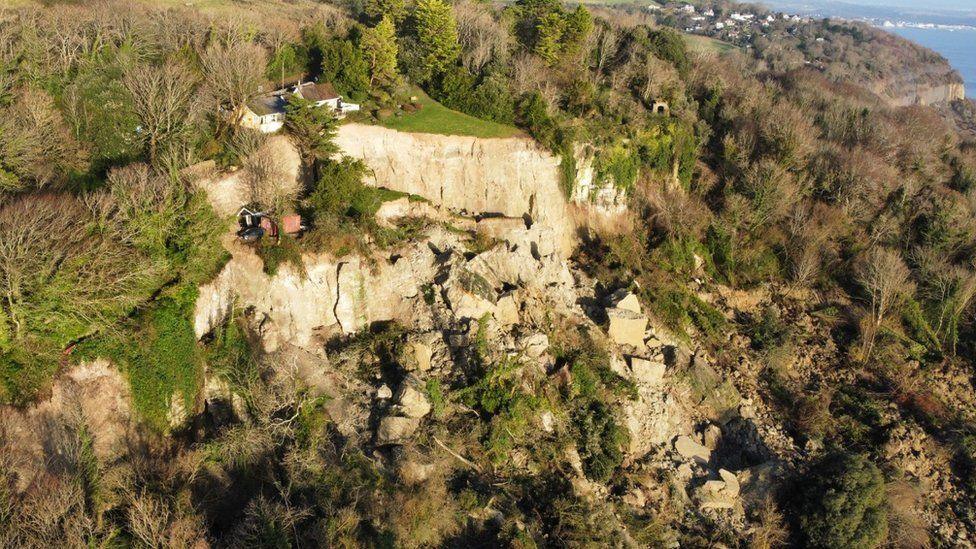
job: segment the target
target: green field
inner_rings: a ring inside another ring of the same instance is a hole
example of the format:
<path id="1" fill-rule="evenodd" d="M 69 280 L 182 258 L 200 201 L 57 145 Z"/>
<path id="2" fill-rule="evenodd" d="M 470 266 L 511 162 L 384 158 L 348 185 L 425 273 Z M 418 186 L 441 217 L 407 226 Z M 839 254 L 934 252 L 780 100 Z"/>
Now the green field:
<path id="1" fill-rule="evenodd" d="M 486 138 L 502 138 L 523 135 L 521 131 L 515 127 L 483 120 L 448 108 L 435 101 L 418 89 L 414 89 L 410 92 L 416 96 L 422 108 L 412 113 L 399 113 L 379 122 L 382 126 L 404 132 L 427 133 L 450 135 L 472 136 Z"/>
<path id="2" fill-rule="evenodd" d="M 736 48 L 736 46 L 727 42 L 704 36 L 688 34 L 683 34 L 686 43 L 690 51 L 696 52 L 713 53 L 723 53 Z"/>

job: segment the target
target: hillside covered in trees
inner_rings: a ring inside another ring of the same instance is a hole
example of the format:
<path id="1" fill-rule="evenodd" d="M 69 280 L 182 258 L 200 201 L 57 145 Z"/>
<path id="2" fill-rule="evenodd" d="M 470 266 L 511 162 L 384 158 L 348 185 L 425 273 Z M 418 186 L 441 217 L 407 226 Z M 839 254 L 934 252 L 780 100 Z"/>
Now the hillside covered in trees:
<path id="1" fill-rule="evenodd" d="M 900 41 L 852 36 L 859 28 L 819 23 L 836 41 L 817 42 L 817 29 L 771 36 L 744 48 L 697 51 L 669 19 L 641 11 L 530 0 L 498 5 L 465 0 L 121 2 L 51 0 L 0 7 L 0 545 L 14 547 L 966 547 L 976 541 L 976 145 L 972 104 L 894 107 L 863 76 L 866 65 L 883 77 L 906 69 L 897 52 L 910 51 L 925 75 L 945 65 Z M 241 205 L 278 220 L 298 213 L 304 230 L 247 243 L 235 237 Z M 339 100 L 362 107 L 344 117 L 297 94 L 267 94 L 310 81 L 331 86 Z M 242 113 L 268 96 L 281 103 L 282 131 L 273 136 L 245 127 Z"/>

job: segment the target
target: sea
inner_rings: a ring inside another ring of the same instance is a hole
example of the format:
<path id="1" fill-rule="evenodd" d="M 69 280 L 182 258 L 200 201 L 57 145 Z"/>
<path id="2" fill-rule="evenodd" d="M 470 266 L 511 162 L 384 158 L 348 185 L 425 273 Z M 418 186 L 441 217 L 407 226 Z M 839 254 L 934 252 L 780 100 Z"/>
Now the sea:
<path id="1" fill-rule="evenodd" d="M 966 95 L 971 98 L 976 97 L 976 28 L 899 27 L 885 29 L 938 52 L 946 58 L 955 69 L 959 71 L 965 81 Z"/>
<path id="2" fill-rule="evenodd" d="M 971 0 L 928 0 L 924 2 L 908 0 L 766 0 L 762 2 L 773 9 L 788 13 L 814 17 L 840 17 L 865 21 L 920 44 L 942 54 L 962 76 L 965 83 L 967 97 L 976 97 L 976 3 Z"/>

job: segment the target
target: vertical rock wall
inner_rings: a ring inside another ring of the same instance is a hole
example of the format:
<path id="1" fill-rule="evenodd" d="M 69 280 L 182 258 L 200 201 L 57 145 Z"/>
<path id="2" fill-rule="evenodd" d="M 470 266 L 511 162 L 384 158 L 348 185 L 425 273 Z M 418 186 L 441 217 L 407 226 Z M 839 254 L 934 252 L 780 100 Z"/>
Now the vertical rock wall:
<path id="1" fill-rule="evenodd" d="M 499 214 L 511 217 L 531 216 L 532 221 L 553 228 L 562 256 L 567 257 L 574 247 L 576 229 L 571 208 L 560 186 L 559 159 L 528 138 L 482 138 L 401 132 L 371 125 L 347 124 L 340 127 L 336 141 L 344 154 L 364 161 L 371 171 L 371 184 L 426 197 L 435 204 L 474 214 Z"/>

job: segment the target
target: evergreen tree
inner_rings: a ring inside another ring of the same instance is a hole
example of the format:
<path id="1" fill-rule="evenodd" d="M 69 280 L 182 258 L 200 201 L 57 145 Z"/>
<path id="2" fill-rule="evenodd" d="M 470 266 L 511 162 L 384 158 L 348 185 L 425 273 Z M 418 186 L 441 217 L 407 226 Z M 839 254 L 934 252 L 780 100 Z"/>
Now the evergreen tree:
<path id="1" fill-rule="evenodd" d="M 404 0 L 366 0 L 363 10 L 369 18 L 373 20 L 380 20 L 385 17 L 389 17 L 393 23 L 398 24 L 402 22 L 406 15 L 406 6 Z"/>
<path id="2" fill-rule="evenodd" d="M 561 43 L 564 31 L 564 21 L 560 14 L 556 13 L 549 13 L 542 17 L 539 21 L 536 27 L 536 37 L 533 51 L 548 63 L 553 65 L 558 59 L 562 50 Z"/>
<path id="3" fill-rule="evenodd" d="M 887 512 L 884 479 L 880 470 L 865 457 L 845 454 L 835 454 L 825 458 L 809 471 L 800 495 L 799 506 L 799 527 L 809 547 L 867 549 L 880 546 L 887 534 Z"/>
<path id="4" fill-rule="evenodd" d="M 563 43 L 563 49 L 564 53 L 574 53 L 579 50 L 590 33 L 593 28 L 593 20 L 591 15 L 587 9 L 582 5 L 578 5 L 575 10 L 565 15 L 564 20 Z"/>
<path id="5" fill-rule="evenodd" d="M 326 159 L 339 150 L 333 141 L 337 130 L 338 120 L 332 112 L 325 108 L 315 106 L 312 102 L 292 94 L 286 107 L 285 129 L 292 135 L 294 139 L 306 166 L 314 172 L 318 161 Z"/>
<path id="6" fill-rule="evenodd" d="M 360 41 L 360 46 L 370 67 L 370 86 L 391 87 L 397 80 L 397 63 L 398 47 L 393 20 L 390 16 L 384 16 L 376 26 L 365 30 Z"/>
<path id="7" fill-rule="evenodd" d="M 519 0 L 513 10 L 516 19 L 515 30 L 517 37 L 522 44 L 550 64 L 554 64 L 568 55 L 578 52 L 593 27 L 592 16 L 585 7 L 579 6 L 571 12 L 566 12 L 558 0 Z"/>
<path id="8" fill-rule="evenodd" d="M 451 66 L 457 63 L 461 50 L 456 23 L 451 6 L 447 4 L 442 0 L 418 0 L 415 12 L 417 38 L 422 52 L 422 60 L 424 72 L 427 78 L 442 74 Z"/>
<path id="9" fill-rule="evenodd" d="M 334 39 L 324 43 L 322 50 L 322 70 L 320 80 L 332 83 L 338 92 L 348 96 L 355 100 L 363 98 L 370 87 L 369 65 L 364 57 L 363 52 L 350 41 Z"/>

